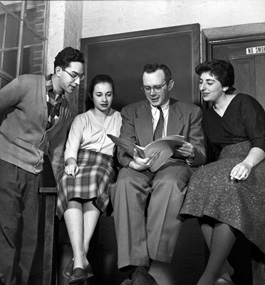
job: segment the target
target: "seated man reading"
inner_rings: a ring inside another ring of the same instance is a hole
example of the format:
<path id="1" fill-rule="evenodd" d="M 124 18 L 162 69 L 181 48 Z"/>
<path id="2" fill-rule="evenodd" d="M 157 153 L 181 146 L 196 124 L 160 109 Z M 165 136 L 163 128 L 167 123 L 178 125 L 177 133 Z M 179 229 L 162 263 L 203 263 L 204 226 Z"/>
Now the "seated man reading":
<path id="1" fill-rule="evenodd" d="M 140 146 L 145 146 L 157 138 L 172 135 L 181 135 L 185 137 L 185 141 L 181 147 L 175 147 L 173 156 L 155 172 L 151 172 L 150 168 L 157 158 L 156 154 L 142 159 L 135 150 L 133 157 L 126 153 L 122 148 L 118 147 L 118 160 L 123 167 L 119 173 L 117 181 L 113 188 L 111 193 L 114 212 L 114 217 L 118 248 L 118 267 L 122 270 L 132 269 L 130 275 L 122 284 L 157 284 L 154 279 L 148 272 L 152 260 L 170 263 L 182 224 L 178 216 L 185 194 L 188 181 L 193 172 L 191 166 L 199 166 L 205 162 L 205 151 L 203 143 L 203 134 L 201 126 L 202 113 L 199 107 L 170 98 L 170 93 L 174 84 L 169 68 L 163 64 L 146 64 L 143 71 L 143 92 L 147 99 L 127 106 L 121 110 L 122 119 L 121 138 L 127 139 Z"/>

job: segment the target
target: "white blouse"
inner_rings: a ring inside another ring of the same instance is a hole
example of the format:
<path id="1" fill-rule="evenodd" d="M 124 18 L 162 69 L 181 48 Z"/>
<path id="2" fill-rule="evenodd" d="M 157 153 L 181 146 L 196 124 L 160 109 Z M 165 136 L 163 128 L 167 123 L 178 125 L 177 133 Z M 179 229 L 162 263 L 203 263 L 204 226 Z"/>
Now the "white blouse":
<path id="1" fill-rule="evenodd" d="M 70 156 L 77 159 L 78 149 L 87 149 L 113 156 L 114 148 L 114 144 L 107 134 L 111 134 L 115 136 L 119 136 L 122 120 L 120 112 L 111 109 L 109 114 L 106 118 L 103 125 L 99 122 L 90 109 L 87 112 L 77 115 L 73 121 L 68 137 L 66 148 L 64 156 L 66 161 Z"/>

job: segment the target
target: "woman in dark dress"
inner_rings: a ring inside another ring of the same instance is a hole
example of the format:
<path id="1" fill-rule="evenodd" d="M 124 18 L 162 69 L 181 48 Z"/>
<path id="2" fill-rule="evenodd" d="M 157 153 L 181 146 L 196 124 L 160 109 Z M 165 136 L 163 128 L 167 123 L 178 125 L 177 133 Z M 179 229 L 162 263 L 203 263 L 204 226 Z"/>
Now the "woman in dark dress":
<path id="1" fill-rule="evenodd" d="M 210 254 L 207 266 L 197 285 L 233 284 L 230 278 L 233 270 L 226 260 L 239 233 L 241 233 L 265 253 L 265 216 L 264 212 L 265 194 L 265 112 L 262 106 L 252 97 L 248 95 L 234 92 L 234 68 L 229 62 L 221 60 L 213 60 L 197 65 L 196 72 L 200 77 L 200 90 L 204 101 L 214 103 L 205 113 L 203 123 L 204 128 L 217 160 L 202 167 L 193 175 L 190 181 L 187 194 L 181 213 L 184 218 L 198 217 L 205 240 L 210 250 Z"/>

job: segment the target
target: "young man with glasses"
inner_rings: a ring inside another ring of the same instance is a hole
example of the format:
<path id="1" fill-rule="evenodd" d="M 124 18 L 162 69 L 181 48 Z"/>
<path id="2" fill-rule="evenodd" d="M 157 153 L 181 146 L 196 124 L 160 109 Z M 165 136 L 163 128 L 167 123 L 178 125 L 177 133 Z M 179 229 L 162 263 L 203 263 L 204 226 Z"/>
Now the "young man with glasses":
<path id="1" fill-rule="evenodd" d="M 38 229 L 39 196 L 38 192 L 40 180 L 40 174 L 43 169 L 44 155 L 48 155 L 52 165 L 55 177 L 63 163 L 63 152 L 66 139 L 67 131 L 76 113 L 73 106 L 66 97 L 66 92 L 71 99 L 84 76 L 83 71 L 84 58 L 79 50 L 68 47 L 57 54 L 54 63 L 54 73 L 47 76 L 41 75 L 22 75 L 16 78 L 0 90 L 0 114 L 2 119 L 0 123 L 0 284 L 27 284 L 37 245 Z"/>
<path id="2" fill-rule="evenodd" d="M 157 284 L 153 277 L 148 273 L 152 260 L 170 263 L 182 223 L 177 217 L 184 198 L 188 181 L 193 172 L 190 166 L 199 166 L 205 162 L 205 152 L 203 142 L 203 134 L 201 126 L 202 113 L 199 107 L 170 98 L 170 94 L 174 84 L 169 68 L 163 64 L 146 64 L 143 71 L 143 90 L 146 100 L 126 106 L 121 111 L 122 118 L 121 137 L 143 147 L 157 138 L 156 133 L 160 132 L 160 137 L 171 135 L 181 135 L 185 137 L 185 141 L 182 147 L 176 149 L 172 157 L 161 167 L 155 173 L 148 170 L 156 158 L 156 156 L 141 159 L 135 150 L 133 158 L 122 149 L 118 147 L 118 159 L 123 168 L 120 170 L 117 181 L 112 190 L 112 200 L 114 211 L 115 227 L 118 245 L 118 267 L 122 270 L 131 270 L 130 276 L 122 284 L 136 285 L 140 284 L 151 285 Z"/>

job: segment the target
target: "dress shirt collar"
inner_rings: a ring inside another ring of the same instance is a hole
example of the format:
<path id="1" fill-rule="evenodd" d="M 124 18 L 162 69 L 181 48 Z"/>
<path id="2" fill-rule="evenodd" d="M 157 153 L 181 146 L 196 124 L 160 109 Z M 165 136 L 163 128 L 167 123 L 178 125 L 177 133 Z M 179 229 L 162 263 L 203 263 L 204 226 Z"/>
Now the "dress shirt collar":
<path id="1" fill-rule="evenodd" d="M 61 103 L 64 96 L 64 95 L 57 94 L 53 86 L 52 78 L 52 74 L 50 74 L 46 76 L 46 86 L 47 102 L 50 101 L 54 102 L 55 100 L 56 102 L 57 103 Z"/>
<path id="2" fill-rule="evenodd" d="M 162 110 L 163 114 L 165 114 L 165 112 L 168 112 L 169 106 L 169 99 L 166 103 L 161 106 L 160 106 Z M 156 117 L 157 112 L 159 112 L 157 107 L 155 107 L 151 105 L 151 110 L 153 118 L 154 117 Z"/>

